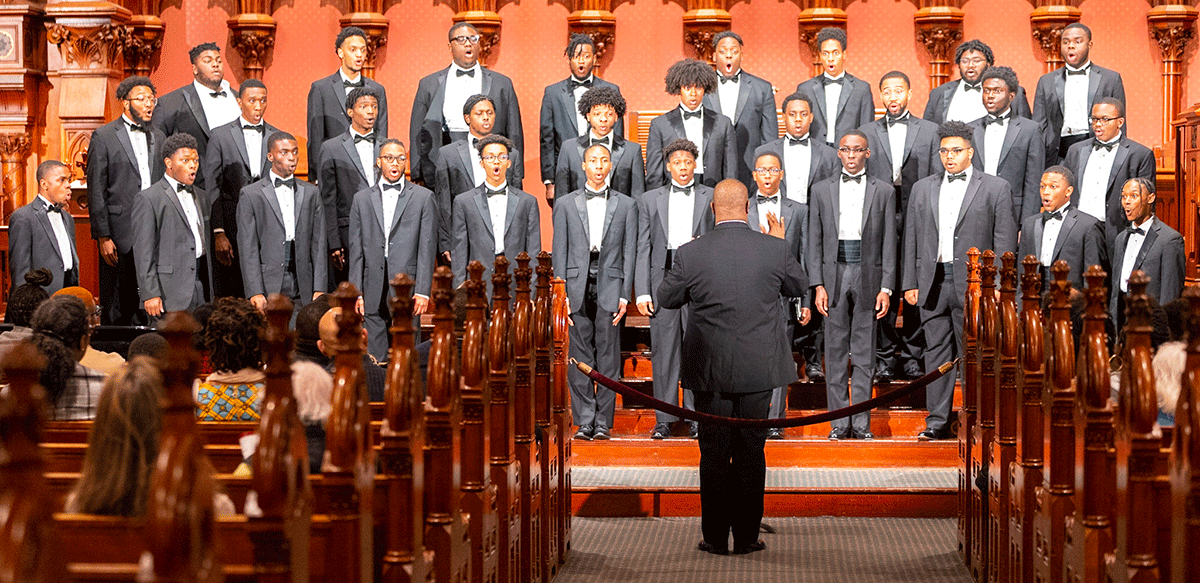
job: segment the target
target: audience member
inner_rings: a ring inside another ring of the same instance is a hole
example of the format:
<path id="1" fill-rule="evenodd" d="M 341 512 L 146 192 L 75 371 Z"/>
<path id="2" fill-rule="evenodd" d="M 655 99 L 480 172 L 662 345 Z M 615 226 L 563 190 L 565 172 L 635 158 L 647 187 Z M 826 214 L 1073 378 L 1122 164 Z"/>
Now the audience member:
<path id="1" fill-rule="evenodd" d="M 47 270 L 43 268 L 31 271 L 25 274 L 25 283 L 15 288 L 9 296 L 4 319 L 4 323 L 13 325 L 13 329 L 0 333 L 0 358 L 7 354 L 12 346 L 29 337 L 32 332 L 29 328 L 31 317 L 37 307 L 49 297 L 44 288 L 50 281 L 52 274 Z"/>
<path id="2" fill-rule="evenodd" d="M 318 347 L 328 360 L 325 367 L 330 373 L 334 371 L 338 329 L 337 318 L 342 312 L 341 307 L 332 307 L 320 318 Z M 370 402 L 382 402 L 384 398 L 384 387 L 386 379 L 386 372 L 379 362 L 366 350 L 367 342 L 367 332 L 363 327 L 362 360 L 365 379 Z"/>
<path id="3" fill-rule="evenodd" d="M 1155 384 L 1159 412 L 1157 421 L 1160 426 L 1175 426 L 1174 416 L 1182 385 L 1182 376 L 1186 368 L 1188 335 L 1186 328 L 1190 310 L 1188 301 L 1183 298 L 1178 298 L 1161 306 L 1168 333 L 1168 339 L 1157 347 L 1152 363 L 1155 379 Z"/>
<path id="4" fill-rule="evenodd" d="M 305 434 L 308 445 L 309 469 L 311 473 L 320 473 L 325 449 L 325 423 L 331 411 L 332 377 L 323 367 L 313 362 L 297 361 L 292 364 L 292 384 L 297 406 L 298 416 L 305 429 Z"/>
<path id="5" fill-rule="evenodd" d="M 313 362 L 323 367 L 329 364 L 330 359 L 323 354 L 318 346 L 320 335 L 319 325 L 322 317 L 330 309 L 329 296 L 324 293 L 311 303 L 303 307 L 297 314 L 295 325 L 296 338 L 293 359 L 297 361 L 306 361 Z"/>
<path id="6" fill-rule="evenodd" d="M 168 345 L 164 337 L 156 332 L 151 332 L 137 337 L 130 343 L 128 351 L 128 358 L 131 362 L 136 356 L 144 356 L 159 360 L 161 360 L 165 357 Z"/>
<path id="7" fill-rule="evenodd" d="M 45 301 L 34 312 L 30 324 L 33 331 L 32 340 L 46 358 L 46 364 L 40 376 L 40 382 L 44 387 L 52 418 L 59 420 L 92 419 L 106 375 L 100 372 L 86 367 L 79 362 L 90 340 L 92 328 L 89 324 L 87 311 L 82 301 L 72 296 L 56 296 Z"/>
<path id="8" fill-rule="evenodd" d="M 199 419 L 209 421 L 255 421 L 259 419 L 260 394 L 264 387 L 265 375 L 262 369 L 263 360 L 261 344 L 266 325 L 265 316 L 247 300 L 240 298 L 218 298 L 205 330 L 205 344 L 213 371 L 199 386 L 197 399 Z"/>
<path id="9" fill-rule="evenodd" d="M 100 351 L 90 345 L 86 347 L 84 355 L 80 362 L 86 367 L 100 371 L 106 376 L 114 374 L 124 366 L 126 360 L 116 353 Z M 93 330 L 100 325 L 100 312 L 93 296 L 87 289 L 77 286 L 71 286 L 55 292 L 52 296 L 72 296 L 78 298 L 84 303 L 89 325 Z"/>

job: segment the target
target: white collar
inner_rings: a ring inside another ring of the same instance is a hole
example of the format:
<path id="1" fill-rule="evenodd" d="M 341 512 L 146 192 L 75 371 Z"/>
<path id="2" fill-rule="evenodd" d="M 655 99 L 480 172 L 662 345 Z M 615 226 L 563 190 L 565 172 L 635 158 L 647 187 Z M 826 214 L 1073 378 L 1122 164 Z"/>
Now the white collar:
<path id="1" fill-rule="evenodd" d="M 357 83 L 363 81 L 365 87 L 364 77 L 361 70 L 357 79 L 350 79 L 345 73 L 343 69 L 340 66 L 338 69 L 338 73 L 343 83 L 349 82 L 352 83 Z"/>
<path id="2" fill-rule="evenodd" d="M 973 169 L 972 165 L 968 165 L 963 172 L 965 174 L 966 182 L 969 184 L 973 174 Z M 943 167 L 943 177 L 942 182 L 949 185 L 948 178 L 951 173 Z"/>
<path id="3" fill-rule="evenodd" d="M 1119 142 L 1123 136 L 1123 129 L 1117 133 L 1119 134 L 1111 140 L 1107 141 L 1102 141 L 1097 138 L 1098 142 L 1104 144 L 1115 144 Z"/>
<path id="4" fill-rule="evenodd" d="M 1070 202 L 1069 200 L 1057 209 L 1048 212 L 1056 212 L 1061 213 L 1063 220 L 1066 214 L 1069 209 Z"/>
<path id="5" fill-rule="evenodd" d="M 239 116 L 240 125 L 245 126 L 263 126 L 265 129 L 265 119 L 261 121 L 257 124 L 254 124 L 246 120 L 244 116 Z M 243 126 L 241 129 L 245 129 Z"/>
<path id="6" fill-rule="evenodd" d="M 1073 72 L 1084 71 L 1090 73 L 1089 69 L 1090 65 L 1090 59 L 1078 68 L 1070 66 L 1069 64 L 1064 63 L 1064 68 L 1068 71 L 1075 71 Z"/>
<path id="7" fill-rule="evenodd" d="M 211 93 L 223 91 L 227 92 L 227 97 L 234 99 L 236 98 L 231 89 L 228 80 L 222 79 L 219 89 L 216 91 L 202 84 L 198 81 L 193 81 L 194 86 L 201 97 L 208 95 L 211 97 Z"/>
<path id="8" fill-rule="evenodd" d="M 695 180 L 693 175 L 693 179 L 686 184 L 680 184 L 674 180 L 674 178 L 671 179 L 671 185 L 681 188 L 692 188 L 695 184 Z"/>
<path id="9" fill-rule="evenodd" d="M 396 184 L 400 184 L 400 190 L 395 194 L 402 194 L 404 190 L 405 180 L 402 175 L 401 179 L 396 182 L 390 182 L 381 176 L 379 179 L 377 186 L 378 189 L 382 194 L 384 185 Z"/>
<path id="10" fill-rule="evenodd" d="M 579 79 L 575 77 L 573 73 L 569 76 L 568 81 L 579 83 L 594 83 L 594 71 L 593 73 L 589 73 L 587 77 L 583 79 Z"/>
<path id="11" fill-rule="evenodd" d="M 702 112 L 704 108 L 703 103 L 698 107 L 695 110 L 689 109 L 681 102 L 679 104 L 679 109 L 685 112 L 692 113 L 698 112 Z"/>
<path id="12" fill-rule="evenodd" d="M 846 73 L 843 69 L 842 73 L 837 76 L 832 76 L 825 72 L 822 72 L 822 76 L 827 79 L 835 81 L 840 80 L 844 78 Z"/>
<path id="13" fill-rule="evenodd" d="M 596 135 L 594 129 L 589 129 L 588 135 L 590 139 L 599 140 L 604 140 L 613 143 L 613 130 L 611 130 L 606 136 L 602 137 Z"/>
<path id="14" fill-rule="evenodd" d="M 374 128 L 366 134 L 359 133 L 352 125 L 348 127 L 352 140 L 354 136 L 366 136 L 374 133 Z"/>
<path id="15" fill-rule="evenodd" d="M 782 200 L 782 198 L 780 195 L 782 191 L 778 191 L 772 195 L 767 195 L 761 192 L 761 190 L 756 189 L 756 197 L 760 196 L 769 198 L 772 197 L 780 197 L 775 201 L 778 202 Z"/>
<path id="16" fill-rule="evenodd" d="M 473 67 L 467 68 L 463 68 L 454 63 L 450 64 L 449 73 L 454 73 L 459 70 L 464 71 L 475 71 L 476 73 L 473 79 L 481 79 L 480 75 L 481 67 L 478 61 Z"/>
<path id="17" fill-rule="evenodd" d="M 47 208 L 54 205 L 51 202 L 39 193 L 39 194 L 36 195 L 36 198 L 41 200 L 46 206 Z"/>
<path id="18" fill-rule="evenodd" d="M 484 187 L 485 191 L 490 190 L 503 190 L 507 191 L 508 187 L 507 181 L 502 182 L 500 186 L 494 187 L 489 183 L 485 179 L 485 182 L 481 185 Z"/>
<path id="19" fill-rule="evenodd" d="M 283 180 L 287 180 L 295 178 L 294 174 L 286 178 L 275 173 L 273 169 L 268 171 L 268 176 L 270 184 L 274 187 L 274 182 L 276 179 Z M 294 190 L 298 190 L 298 187 Z"/>
<path id="20" fill-rule="evenodd" d="M 163 177 L 167 180 L 169 187 L 172 193 L 178 194 L 178 185 L 181 183 L 169 175 L 164 173 Z"/>
<path id="21" fill-rule="evenodd" d="M 1151 225 L 1156 215 L 1150 214 L 1147 218 L 1143 223 L 1139 225 L 1134 225 L 1131 221 L 1131 226 L 1135 228 L 1140 228 L 1148 232 L 1149 228 Z"/>

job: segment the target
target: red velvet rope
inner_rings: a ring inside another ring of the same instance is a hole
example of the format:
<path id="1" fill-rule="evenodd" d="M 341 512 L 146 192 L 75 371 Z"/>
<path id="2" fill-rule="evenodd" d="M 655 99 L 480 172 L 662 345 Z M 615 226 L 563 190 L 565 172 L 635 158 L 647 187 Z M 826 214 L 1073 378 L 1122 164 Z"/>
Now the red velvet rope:
<path id="1" fill-rule="evenodd" d="M 621 395 L 625 398 L 687 420 L 740 428 L 783 428 L 805 426 L 826 422 L 864 412 L 900 399 L 928 385 L 953 369 L 956 361 L 948 362 L 921 377 L 894 391 L 847 407 L 823 413 L 792 418 L 756 419 L 728 418 L 689 410 L 654 398 L 598 373 L 588 365 L 571 359 L 579 370 L 601 385 Z"/>

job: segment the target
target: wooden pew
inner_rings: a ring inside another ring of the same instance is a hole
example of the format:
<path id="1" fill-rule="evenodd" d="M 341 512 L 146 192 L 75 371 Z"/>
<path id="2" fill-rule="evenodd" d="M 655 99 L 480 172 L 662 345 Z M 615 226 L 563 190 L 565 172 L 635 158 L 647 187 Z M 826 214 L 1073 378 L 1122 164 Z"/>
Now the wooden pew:
<path id="1" fill-rule="evenodd" d="M 979 502 L 974 497 L 976 492 L 973 485 L 974 472 L 978 465 L 974 443 L 974 427 L 977 422 L 979 361 L 977 340 L 980 280 L 979 275 L 979 249 L 972 248 L 968 251 L 967 274 L 968 289 L 964 302 L 964 318 L 961 374 L 963 403 L 958 422 L 958 448 L 960 460 L 958 482 L 958 532 L 959 552 L 968 568 L 974 568 L 976 552 L 974 546 L 977 542 L 978 518 L 980 514 Z"/>
<path id="2" fill-rule="evenodd" d="M 1012 583 L 1009 551 L 1012 484 L 1009 477 L 1011 467 L 1016 457 L 1017 423 L 1019 412 L 1016 382 L 1017 375 L 1020 329 L 1016 300 L 1016 254 L 1007 251 L 1002 257 L 1000 299 L 997 308 L 997 345 L 995 351 L 995 364 L 997 371 L 995 403 L 995 435 L 989 455 L 988 471 L 989 543 L 988 557 L 992 560 L 987 571 L 989 582 Z"/>
<path id="3" fill-rule="evenodd" d="M 559 551 L 558 546 L 558 519 L 560 499 L 559 494 L 559 442 L 563 435 L 562 429 L 553 424 L 553 393 L 551 381 L 551 366 L 553 347 L 552 306 L 550 284 L 552 266 L 550 253 L 542 251 L 537 255 L 538 264 L 536 270 L 536 299 L 533 310 L 535 422 L 542 436 L 538 468 L 542 487 L 541 494 L 541 509 L 538 540 L 542 581 L 550 581 L 557 573 Z"/>
<path id="4" fill-rule="evenodd" d="M 571 451 L 573 419 L 569 402 L 568 372 L 569 368 L 569 309 L 564 278 L 556 277 L 552 279 L 552 332 L 554 343 L 554 359 L 552 364 L 553 422 L 558 430 L 559 482 L 558 487 L 559 501 L 556 524 L 557 533 L 558 565 L 565 564 L 571 542 L 571 517 L 572 513 L 571 486 Z"/>
<path id="5" fill-rule="evenodd" d="M 532 271 L 529 267 L 530 259 L 527 253 L 523 252 L 517 256 L 518 266 L 515 271 L 516 292 L 512 321 L 513 364 L 515 379 L 513 398 L 515 435 L 515 454 L 520 467 L 519 481 L 521 528 L 521 555 L 518 561 L 518 581 L 525 583 L 542 583 L 541 554 L 540 540 L 542 487 L 540 467 L 541 450 L 535 438 L 533 367 L 534 354 L 533 323 L 533 309 L 530 284 Z"/>
<path id="6" fill-rule="evenodd" d="M 509 307 L 511 278 L 507 257 L 498 256 L 493 271 L 493 306 L 488 338 L 488 374 L 491 391 L 490 426 L 491 482 L 496 487 L 497 537 L 497 583 L 516 583 L 521 561 L 521 535 L 522 531 L 520 469 L 516 456 L 513 396 L 515 385 L 515 370 L 513 364 L 512 321 Z"/>
<path id="7" fill-rule="evenodd" d="M 1020 316 L 1020 365 L 1017 371 L 1017 390 L 1021 397 L 1021 406 L 1017 417 L 1015 461 L 1010 465 L 1010 473 L 1009 582 L 1034 583 L 1034 557 L 1035 543 L 1033 521 L 1035 514 L 1037 489 L 1042 483 L 1043 442 L 1044 426 L 1042 403 L 1042 393 L 1044 373 L 1045 345 L 1041 306 L 1041 264 L 1037 257 L 1028 254 L 1023 261 L 1022 288 L 1022 310 Z"/>
<path id="8" fill-rule="evenodd" d="M 462 512 L 469 517 L 471 581 L 475 583 L 490 583 L 496 580 L 498 567 L 496 489 L 491 483 L 490 460 L 490 410 L 491 393 L 487 360 L 487 345 L 485 312 L 487 308 L 486 287 L 482 277 L 484 267 L 479 261 L 471 261 L 467 268 L 468 276 L 466 283 L 466 314 L 461 346 L 461 371 L 458 384 L 462 403 L 462 464 L 461 468 Z"/>
<path id="9" fill-rule="evenodd" d="M 992 581 L 990 570 L 994 563 L 989 552 L 991 548 L 990 533 L 992 523 L 989 510 L 988 480 L 989 476 L 989 459 L 995 432 L 996 404 L 996 371 L 999 319 L 998 307 L 995 296 L 995 282 L 997 270 L 995 253 L 991 250 L 984 250 L 981 257 L 979 307 L 977 341 L 978 350 L 977 423 L 972 425 L 971 455 L 972 463 L 970 476 L 972 509 L 972 524 L 975 528 L 973 534 L 971 570 L 977 582 Z"/>
<path id="10" fill-rule="evenodd" d="M 1172 583 L 1184 583 L 1200 576 L 1200 553 L 1194 552 L 1200 545 L 1200 288 L 1190 287 L 1183 292 L 1190 305 L 1189 337 L 1187 363 L 1175 416 L 1176 425 L 1173 432 L 1170 478 L 1171 490 L 1171 512 L 1175 519 L 1172 524 L 1170 578 L 1163 580 Z"/>

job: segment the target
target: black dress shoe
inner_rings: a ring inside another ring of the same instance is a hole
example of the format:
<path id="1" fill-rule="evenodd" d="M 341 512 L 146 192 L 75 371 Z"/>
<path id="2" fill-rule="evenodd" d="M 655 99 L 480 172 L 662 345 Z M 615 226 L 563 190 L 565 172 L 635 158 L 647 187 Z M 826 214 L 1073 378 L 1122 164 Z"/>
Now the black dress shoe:
<path id="1" fill-rule="evenodd" d="M 728 555 L 729 553 L 728 548 L 718 548 L 704 541 L 698 543 L 697 549 L 698 550 L 718 555 Z"/>
<path id="2" fill-rule="evenodd" d="M 667 423 L 657 423 L 652 431 L 651 436 L 652 439 L 660 440 L 670 437 L 671 432 Z"/>
<path id="3" fill-rule="evenodd" d="M 880 367 L 875 371 L 874 380 L 878 383 L 890 383 L 895 378 L 890 367 Z"/>
<path id="4" fill-rule="evenodd" d="M 833 441 L 844 440 L 850 439 L 851 435 L 851 429 L 847 427 L 843 427 L 841 428 L 835 428 L 830 432 L 829 436 L 829 440 Z"/>
<path id="5" fill-rule="evenodd" d="M 769 428 L 768 439 L 780 440 L 784 438 L 784 430 L 781 428 Z"/>
<path id="6" fill-rule="evenodd" d="M 595 427 L 592 435 L 592 439 L 597 440 L 607 440 L 611 439 L 610 432 L 609 428 L 599 425 Z"/>
<path id="7" fill-rule="evenodd" d="M 689 438 L 694 440 L 698 439 L 699 434 L 698 423 L 699 422 L 689 421 Z"/>
<path id="8" fill-rule="evenodd" d="M 592 426 L 584 425 L 580 426 L 574 435 L 574 439 L 579 440 L 593 440 L 593 430 Z"/>
<path id="9" fill-rule="evenodd" d="M 853 431 L 852 435 L 854 439 L 865 440 L 873 440 L 875 436 L 868 430 L 866 431 Z"/>
<path id="10" fill-rule="evenodd" d="M 921 365 L 914 361 L 910 361 L 904 365 L 904 375 L 907 380 L 914 380 L 919 378 L 924 375 Z"/>
<path id="11" fill-rule="evenodd" d="M 918 441 L 944 440 L 950 437 L 949 431 L 944 428 L 939 430 L 927 429 L 926 429 L 917 434 Z"/>
<path id="12" fill-rule="evenodd" d="M 738 555 L 747 554 L 758 551 L 764 550 L 766 547 L 764 540 L 760 540 L 744 545 L 734 545 L 732 554 Z"/>
<path id="13" fill-rule="evenodd" d="M 806 376 L 809 382 L 821 382 L 825 380 L 825 376 L 822 368 L 819 364 L 813 363 L 805 365 Z"/>

